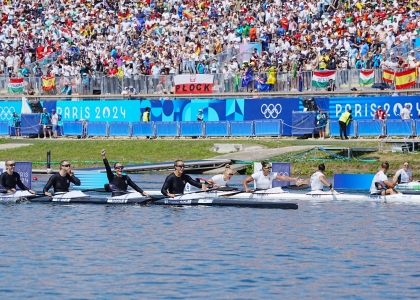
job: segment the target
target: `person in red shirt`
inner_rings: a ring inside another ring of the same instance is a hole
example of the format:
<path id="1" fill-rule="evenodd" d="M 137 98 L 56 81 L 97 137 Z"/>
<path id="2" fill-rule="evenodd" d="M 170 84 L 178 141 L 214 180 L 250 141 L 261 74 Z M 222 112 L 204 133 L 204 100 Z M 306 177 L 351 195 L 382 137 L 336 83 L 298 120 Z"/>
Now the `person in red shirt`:
<path id="1" fill-rule="evenodd" d="M 376 111 L 374 115 L 374 118 L 379 120 L 383 120 L 387 119 L 387 115 L 386 111 L 381 108 L 383 107 L 379 105 L 377 110 Z"/>

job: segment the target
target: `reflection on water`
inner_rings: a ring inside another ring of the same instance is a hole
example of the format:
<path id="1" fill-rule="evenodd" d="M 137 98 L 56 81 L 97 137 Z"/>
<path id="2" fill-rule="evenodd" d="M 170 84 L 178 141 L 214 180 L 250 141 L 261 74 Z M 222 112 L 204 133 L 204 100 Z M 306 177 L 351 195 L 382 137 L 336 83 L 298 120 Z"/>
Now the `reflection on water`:
<path id="1" fill-rule="evenodd" d="M 1 275 L 0 295 L 3 299 L 48 298 L 108 299 L 112 298 L 175 299 L 220 298 L 249 299 L 274 298 L 373 298 L 378 299 L 417 298 L 420 293 L 420 223 L 419 218 L 420 206 L 376 203 L 314 202 L 299 202 L 299 209 L 295 211 L 226 207 L 174 207 L 123 205 L 67 205 L 32 203 L 0 205 Z M 160 189 L 164 175 L 134 176 L 141 187 L 147 189 Z M 35 184 L 35 190 L 41 190 L 46 177 Z M 234 185 L 239 187 L 243 176 L 235 176 Z"/>

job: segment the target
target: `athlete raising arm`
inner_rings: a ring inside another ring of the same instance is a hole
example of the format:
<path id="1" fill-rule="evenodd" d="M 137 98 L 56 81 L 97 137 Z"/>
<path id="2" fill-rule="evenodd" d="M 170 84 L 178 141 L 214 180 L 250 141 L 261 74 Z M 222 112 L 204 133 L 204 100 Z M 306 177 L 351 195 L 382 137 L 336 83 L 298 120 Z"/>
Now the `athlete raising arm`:
<path id="1" fill-rule="evenodd" d="M 102 148 L 101 153 L 102 157 L 106 170 L 109 183 L 113 185 L 117 190 L 112 194 L 116 195 L 119 192 L 126 192 L 128 186 L 132 187 L 136 191 L 140 193 L 146 197 L 151 197 L 147 193 L 134 183 L 128 175 L 123 175 L 123 171 L 124 167 L 122 163 L 120 162 L 115 163 L 114 166 L 115 174 L 113 173 L 106 157 L 106 150 Z"/>

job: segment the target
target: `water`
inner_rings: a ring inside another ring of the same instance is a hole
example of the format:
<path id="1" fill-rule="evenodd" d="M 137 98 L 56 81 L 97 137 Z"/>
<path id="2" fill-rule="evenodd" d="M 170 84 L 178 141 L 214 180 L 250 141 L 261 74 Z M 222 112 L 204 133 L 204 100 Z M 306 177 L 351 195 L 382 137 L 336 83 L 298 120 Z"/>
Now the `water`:
<path id="1" fill-rule="evenodd" d="M 30 203 L 0 205 L 0 252 L 0 299 L 204 299 L 268 299 L 272 298 L 341 299 L 418 299 L 420 295 L 420 223 L 419 218 L 420 206 L 377 203 L 309 202 L 301 201 L 297 210 L 262 209 L 229 207 L 174 207 L 127 205 L 77 205 Z M 165 175 L 133 176 L 146 189 L 159 189 Z M 47 179 L 41 175 L 41 180 L 35 183 L 35 190 L 41 190 Z M 239 187 L 243 176 L 234 176 L 234 185 Z"/>

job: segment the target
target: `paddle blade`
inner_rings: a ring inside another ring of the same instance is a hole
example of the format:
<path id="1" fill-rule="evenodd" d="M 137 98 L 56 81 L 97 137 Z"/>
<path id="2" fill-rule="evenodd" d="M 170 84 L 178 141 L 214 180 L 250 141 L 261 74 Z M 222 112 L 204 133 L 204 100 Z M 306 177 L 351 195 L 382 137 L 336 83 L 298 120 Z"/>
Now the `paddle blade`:
<path id="1" fill-rule="evenodd" d="M 303 184 L 299 186 L 295 185 L 291 185 L 282 187 L 284 189 L 299 190 L 307 189 L 311 187 L 310 186 L 309 184 Z"/>

